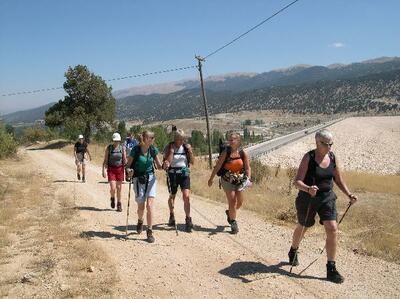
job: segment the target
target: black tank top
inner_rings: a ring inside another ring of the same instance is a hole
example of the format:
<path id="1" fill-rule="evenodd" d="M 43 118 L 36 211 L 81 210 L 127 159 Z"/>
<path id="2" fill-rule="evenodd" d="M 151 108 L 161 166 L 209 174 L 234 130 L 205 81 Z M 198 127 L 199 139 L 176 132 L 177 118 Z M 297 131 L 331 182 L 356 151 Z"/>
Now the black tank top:
<path id="1" fill-rule="evenodd" d="M 318 186 L 319 189 L 317 193 L 329 192 L 333 189 L 333 185 L 334 173 L 336 167 L 335 158 L 333 152 L 329 152 L 330 164 L 325 168 L 321 168 L 315 160 L 315 150 L 311 150 L 313 151 L 308 152 L 309 156 L 309 160 L 308 169 L 305 178 L 304 183 L 309 186 L 314 185 Z"/>

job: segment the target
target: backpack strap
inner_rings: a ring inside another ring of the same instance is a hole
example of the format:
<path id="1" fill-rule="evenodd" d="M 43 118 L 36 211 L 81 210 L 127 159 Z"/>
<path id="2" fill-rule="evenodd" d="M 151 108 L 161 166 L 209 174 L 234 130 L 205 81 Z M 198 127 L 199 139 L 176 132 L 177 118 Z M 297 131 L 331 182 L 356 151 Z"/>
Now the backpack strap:
<path id="1" fill-rule="evenodd" d="M 331 151 L 330 150 L 329 155 L 330 159 L 333 164 L 333 167 L 336 168 L 336 163 L 335 154 Z"/>

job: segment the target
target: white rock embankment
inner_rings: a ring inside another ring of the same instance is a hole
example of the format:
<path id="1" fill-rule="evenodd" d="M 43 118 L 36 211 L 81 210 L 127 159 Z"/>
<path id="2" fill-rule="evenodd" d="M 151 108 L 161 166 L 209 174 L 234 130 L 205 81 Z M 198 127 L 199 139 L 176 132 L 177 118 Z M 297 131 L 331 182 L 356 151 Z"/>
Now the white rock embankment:
<path id="1" fill-rule="evenodd" d="M 342 169 L 363 172 L 386 174 L 400 174 L 400 116 L 387 116 L 385 117 L 356 117 L 346 119 L 328 128 L 334 135 L 334 143 L 332 150 L 338 158 Z M 302 157 L 305 153 L 315 147 L 315 142 L 314 135 L 310 135 L 261 157 L 261 161 L 267 165 L 287 167 L 298 167 Z"/>

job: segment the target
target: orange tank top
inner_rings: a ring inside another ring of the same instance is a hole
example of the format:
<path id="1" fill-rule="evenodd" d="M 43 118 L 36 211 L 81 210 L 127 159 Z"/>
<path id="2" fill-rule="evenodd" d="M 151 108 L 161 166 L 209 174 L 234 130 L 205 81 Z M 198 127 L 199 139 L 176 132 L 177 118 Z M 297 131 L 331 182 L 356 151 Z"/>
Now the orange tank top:
<path id="1" fill-rule="evenodd" d="M 229 171 L 233 173 L 240 173 L 244 167 L 244 164 L 242 159 L 239 155 L 239 157 L 229 158 L 227 162 L 225 163 L 224 168 Z"/>

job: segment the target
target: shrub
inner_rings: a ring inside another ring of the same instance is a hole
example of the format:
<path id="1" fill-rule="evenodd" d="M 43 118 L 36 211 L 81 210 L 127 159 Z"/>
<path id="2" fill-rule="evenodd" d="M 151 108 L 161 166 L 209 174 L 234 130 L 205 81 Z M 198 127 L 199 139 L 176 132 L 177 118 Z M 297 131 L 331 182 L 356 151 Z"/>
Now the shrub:
<path id="1" fill-rule="evenodd" d="M 271 170 L 268 166 L 263 164 L 258 160 L 251 160 L 250 163 L 252 175 L 252 180 L 256 183 L 260 183 L 265 179 L 269 179 L 267 178 L 271 177 Z"/>
<path id="2" fill-rule="evenodd" d="M 0 125 L 0 159 L 3 159 L 7 157 L 11 156 L 15 154 L 17 150 L 17 143 L 12 134 L 8 133 L 3 125 Z"/>

